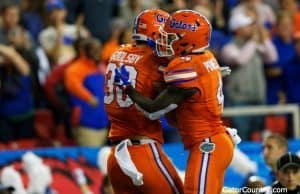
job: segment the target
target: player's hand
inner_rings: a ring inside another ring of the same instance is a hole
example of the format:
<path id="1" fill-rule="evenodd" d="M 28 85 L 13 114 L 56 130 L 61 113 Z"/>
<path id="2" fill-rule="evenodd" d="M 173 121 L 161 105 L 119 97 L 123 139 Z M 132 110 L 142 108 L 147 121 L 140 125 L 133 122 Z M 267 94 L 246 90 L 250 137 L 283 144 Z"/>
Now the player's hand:
<path id="1" fill-rule="evenodd" d="M 241 141 L 241 139 L 239 135 L 238 134 L 237 129 L 228 127 L 226 127 L 226 129 L 227 133 L 231 136 L 232 140 L 235 145 L 239 144 Z"/>
<path id="2" fill-rule="evenodd" d="M 115 71 L 114 84 L 122 86 L 123 84 L 123 83 L 120 77 L 121 77 L 120 72 L 118 68 L 116 68 Z"/>
<path id="3" fill-rule="evenodd" d="M 129 73 L 126 69 L 124 65 L 119 68 L 116 68 L 115 71 L 115 76 L 114 83 L 118 85 L 121 85 L 126 86 L 131 85 L 131 80 L 129 78 Z"/>
<path id="4" fill-rule="evenodd" d="M 231 70 L 230 67 L 226 66 L 222 67 L 221 66 L 221 71 L 222 77 L 223 77 L 227 76 L 231 74 Z"/>

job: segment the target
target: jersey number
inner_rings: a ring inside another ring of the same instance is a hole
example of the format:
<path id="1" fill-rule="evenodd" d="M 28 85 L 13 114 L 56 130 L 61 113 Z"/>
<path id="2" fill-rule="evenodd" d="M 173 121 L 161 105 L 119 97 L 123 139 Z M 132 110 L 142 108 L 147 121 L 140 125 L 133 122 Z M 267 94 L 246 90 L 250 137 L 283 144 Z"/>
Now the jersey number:
<path id="1" fill-rule="evenodd" d="M 224 96 L 223 91 L 222 87 L 223 89 L 222 77 L 220 73 L 218 74 L 219 76 L 218 75 L 219 82 L 217 92 L 217 97 L 219 105 L 223 106 L 222 107 L 222 111 L 223 110 L 224 102 Z"/>
<path id="2" fill-rule="evenodd" d="M 106 94 L 104 98 L 104 103 L 107 104 L 111 104 L 115 97 L 117 102 L 117 103 L 119 106 L 124 108 L 127 107 L 131 106 L 133 103 L 131 99 L 126 95 L 124 95 L 123 90 L 118 86 L 114 85 L 115 74 L 115 70 L 117 67 L 117 65 L 113 63 L 109 63 L 106 71 L 107 81 L 107 87 L 108 89 Z M 136 82 L 137 72 L 133 66 L 125 66 L 126 69 L 129 73 L 129 79 L 131 80 L 133 88 L 134 86 L 135 88 Z M 110 74 L 110 78 L 109 76 Z"/>

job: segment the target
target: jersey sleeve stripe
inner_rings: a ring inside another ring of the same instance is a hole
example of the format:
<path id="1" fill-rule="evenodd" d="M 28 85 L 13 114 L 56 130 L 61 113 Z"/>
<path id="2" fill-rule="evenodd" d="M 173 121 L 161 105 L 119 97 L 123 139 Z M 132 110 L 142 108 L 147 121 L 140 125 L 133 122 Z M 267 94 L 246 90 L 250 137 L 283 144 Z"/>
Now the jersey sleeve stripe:
<path id="1" fill-rule="evenodd" d="M 166 83 L 171 84 L 175 85 L 184 83 L 192 81 L 197 79 L 197 77 L 194 77 L 196 78 L 181 80 L 180 80 L 169 82 Z"/>
<path id="2" fill-rule="evenodd" d="M 179 73 L 181 73 L 194 72 L 194 68 L 186 68 L 188 69 L 183 69 L 168 71 L 166 73 L 167 75 Z"/>
<path id="3" fill-rule="evenodd" d="M 171 75 L 165 75 L 164 78 L 166 82 L 170 82 L 179 80 L 188 79 L 194 78 L 197 77 L 197 73 L 195 72 L 190 72 L 188 73 L 175 74 Z"/>

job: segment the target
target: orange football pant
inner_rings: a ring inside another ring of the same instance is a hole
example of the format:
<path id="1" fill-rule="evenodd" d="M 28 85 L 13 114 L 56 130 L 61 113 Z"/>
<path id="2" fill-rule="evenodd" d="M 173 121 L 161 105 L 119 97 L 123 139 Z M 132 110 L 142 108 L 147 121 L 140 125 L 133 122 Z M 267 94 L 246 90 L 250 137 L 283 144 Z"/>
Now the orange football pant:
<path id="1" fill-rule="evenodd" d="M 115 147 L 113 147 L 111 152 L 108 158 L 107 167 L 108 175 L 112 184 L 114 190 L 114 194 L 183 194 L 183 184 L 177 172 L 173 166 L 171 161 L 167 157 L 163 151 L 160 144 L 156 143 L 148 143 L 150 144 L 128 146 L 128 150 L 130 154 L 131 158 L 134 163 L 136 167 L 143 175 L 143 185 L 139 186 L 134 186 L 130 178 L 122 172 L 114 156 Z"/>
<path id="2" fill-rule="evenodd" d="M 223 186 L 224 176 L 226 169 L 229 165 L 232 159 L 233 155 L 234 146 L 230 136 L 226 133 L 221 133 L 205 139 L 204 141 L 194 145 L 190 149 L 190 150 L 184 184 L 184 194 L 220 194 Z"/>

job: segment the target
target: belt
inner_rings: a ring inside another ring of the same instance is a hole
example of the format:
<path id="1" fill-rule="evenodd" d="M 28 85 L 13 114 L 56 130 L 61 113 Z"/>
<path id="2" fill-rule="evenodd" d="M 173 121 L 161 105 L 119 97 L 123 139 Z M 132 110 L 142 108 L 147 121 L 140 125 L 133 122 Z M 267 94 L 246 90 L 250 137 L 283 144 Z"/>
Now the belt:
<path id="1" fill-rule="evenodd" d="M 141 140 L 135 139 L 128 139 L 131 141 L 132 145 L 139 145 L 148 144 L 152 142 L 155 142 L 155 140 L 151 139 L 139 139 Z M 115 146 L 122 142 L 124 140 L 115 140 L 117 141 L 112 141 L 111 144 L 113 146 Z"/>

